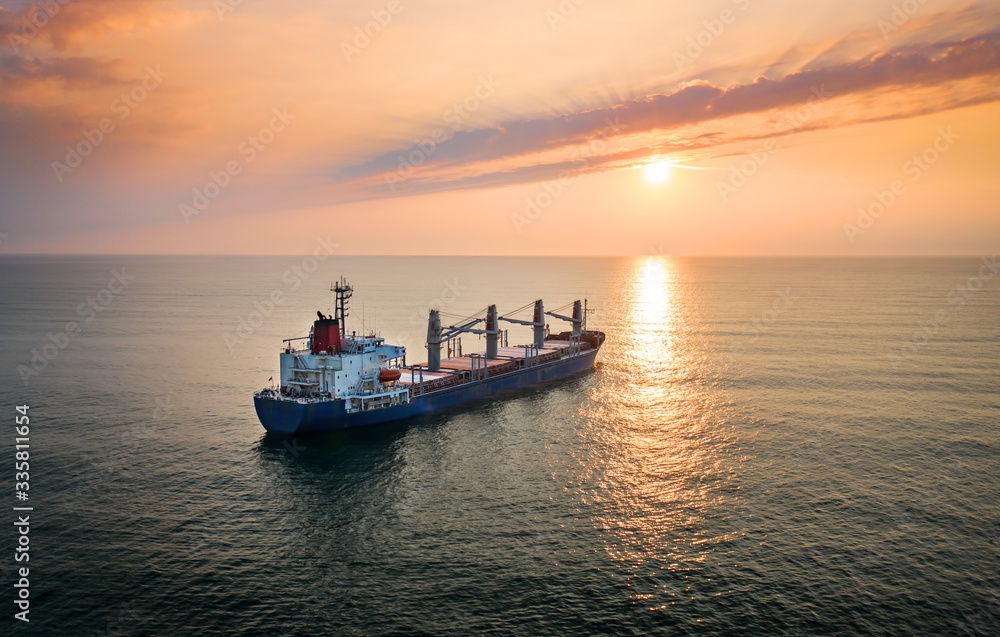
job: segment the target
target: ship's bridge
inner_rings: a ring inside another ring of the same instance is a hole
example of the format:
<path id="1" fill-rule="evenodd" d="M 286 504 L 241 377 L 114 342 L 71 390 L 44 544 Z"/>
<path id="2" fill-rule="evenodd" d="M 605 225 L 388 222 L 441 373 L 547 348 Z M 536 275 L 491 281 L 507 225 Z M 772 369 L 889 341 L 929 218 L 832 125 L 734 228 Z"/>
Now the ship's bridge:
<path id="1" fill-rule="evenodd" d="M 387 345 L 384 338 L 372 334 L 363 336 L 354 334 L 340 338 L 332 331 L 324 332 L 318 321 L 310 338 L 304 339 L 305 347 L 296 347 L 288 343 L 280 355 L 281 381 L 282 392 L 292 396 L 342 398 L 356 392 L 365 381 L 374 378 L 383 367 L 397 367 L 405 360 L 406 350 L 405 346 Z"/>
<path id="2" fill-rule="evenodd" d="M 342 341 L 342 346 L 345 353 L 350 354 L 370 353 L 375 351 L 380 347 L 384 346 L 384 338 L 371 336 L 367 337 L 359 337 L 351 336 L 345 337 Z"/>

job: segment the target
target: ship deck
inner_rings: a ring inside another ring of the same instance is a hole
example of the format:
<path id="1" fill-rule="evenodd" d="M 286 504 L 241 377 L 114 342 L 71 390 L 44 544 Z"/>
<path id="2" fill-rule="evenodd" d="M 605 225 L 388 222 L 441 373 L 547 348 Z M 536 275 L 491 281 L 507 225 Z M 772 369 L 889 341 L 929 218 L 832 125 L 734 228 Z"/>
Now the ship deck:
<path id="1" fill-rule="evenodd" d="M 570 343 L 566 341 L 546 341 L 543 348 L 538 350 L 528 347 L 498 347 L 496 359 L 485 359 L 485 352 L 449 357 L 441 360 L 440 372 L 431 372 L 426 369 L 426 364 L 402 367 L 402 377 L 395 384 L 400 387 L 421 387 L 423 393 L 458 384 L 472 379 L 474 372 L 477 377 L 482 374 L 484 363 L 487 371 L 487 376 L 503 374 L 526 367 L 526 358 L 540 363 L 556 360 L 563 357 L 563 350 L 570 347 Z"/>

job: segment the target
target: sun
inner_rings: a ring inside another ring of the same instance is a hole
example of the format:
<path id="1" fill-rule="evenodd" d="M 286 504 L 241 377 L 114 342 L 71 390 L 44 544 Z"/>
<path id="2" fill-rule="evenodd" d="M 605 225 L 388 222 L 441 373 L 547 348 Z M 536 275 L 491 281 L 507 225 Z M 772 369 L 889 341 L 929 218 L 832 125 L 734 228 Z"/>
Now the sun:
<path id="1" fill-rule="evenodd" d="M 661 184 L 667 181 L 671 175 L 672 171 L 672 163 L 665 161 L 659 161 L 643 166 L 643 176 L 648 183 L 656 185 Z"/>

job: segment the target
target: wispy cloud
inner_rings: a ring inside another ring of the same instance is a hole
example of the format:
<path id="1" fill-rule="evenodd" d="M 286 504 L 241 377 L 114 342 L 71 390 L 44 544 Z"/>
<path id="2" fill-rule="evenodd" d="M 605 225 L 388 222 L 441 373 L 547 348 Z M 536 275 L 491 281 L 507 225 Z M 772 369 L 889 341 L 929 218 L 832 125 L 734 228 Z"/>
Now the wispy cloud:
<path id="1" fill-rule="evenodd" d="M 82 57 L 39 58 L 15 56 L 0 57 L 0 85 L 10 88 L 15 88 L 24 84 L 42 81 L 57 80 L 72 88 L 93 85 L 106 86 L 120 83 L 121 79 L 117 76 L 118 62 Z"/>
<path id="2" fill-rule="evenodd" d="M 905 92 L 1000 72 L 1000 34 L 994 31 L 956 41 L 929 42 L 886 53 L 874 53 L 855 61 L 796 71 L 775 80 L 762 75 L 751 83 L 726 87 L 695 80 L 672 92 L 652 95 L 611 106 L 550 117 L 509 121 L 494 126 L 458 132 L 438 145 L 431 159 L 408 184 L 398 190 L 399 194 L 465 187 L 493 186 L 549 178 L 560 170 L 575 167 L 573 162 L 544 162 L 476 173 L 475 165 L 513 159 L 580 144 L 604 135 L 609 120 L 619 120 L 625 124 L 622 135 L 632 136 L 800 106 L 815 98 L 817 92 L 843 99 L 888 89 Z M 362 163 L 338 169 L 336 181 L 368 181 L 372 195 L 389 194 L 381 177 L 396 168 L 400 158 L 419 148 L 413 145 L 380 155 Z M 740 136 L 716 134 L 670 148 L 655 146 L 625 152 L 617 151 L 586 163 L 589 172 L 623 159 L 685 148 L 701 148 L 736 141 Z M 920 114 L 956 107 L 955 100 L 944 100 L 889 115 L 866 116 L 859 121 Z M 809 130 L 858 122 L 856 118 L 810 125 Z M 961 100 L 968 103 L 997 100 L 995 91 Z M 456 168 L 465 166 L 474 173 L 452 177 Z"/>
<path id="3" fill-rule="evenodd" d="M 0 6 L 0 44 L 7 52 L 19 53 L 28 48 L 35 50 L 63 51 L 78 47 L 86 41 L 115 35 L 119 37 L 132 35 L 137 28 L 152 28 L 163 25 L 171 10 L 183 7 L 186 3 L 178 1 L 162 0 L 155 2 L 109 2 L 105 0 L 52 0 L 48 2 L 29 3 L 14 11 Z"/>

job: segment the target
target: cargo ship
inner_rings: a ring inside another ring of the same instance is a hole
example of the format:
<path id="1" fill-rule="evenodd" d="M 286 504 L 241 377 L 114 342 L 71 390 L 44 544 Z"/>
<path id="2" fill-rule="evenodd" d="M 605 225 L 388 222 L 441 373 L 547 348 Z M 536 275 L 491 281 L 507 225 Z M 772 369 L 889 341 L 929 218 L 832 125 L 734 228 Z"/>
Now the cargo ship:
<path id="1" fill-rule="evenodd" d="M 282 434 L 303 434 L 376 425 L 450 408 L 563 377 L 592 368 L 606 334 L 586 328 L 587 302 L 574 301 L 569 315 L 545 310 L 541 299 L 534 302 L 532 321 L 512 317 L 532 304 L 498 317 L 496 305 L 447 327 L 443 327 L 439 310 L 429 310 L 426 347 L 427 363 L 406 365 L 406 347 L 387 343 L 373 332 L 361 335 L 345 330 L 353 288 L 343 277 L 330 288 L 337 295 L 333 316 L 318 312 L 308 337 L 283 340 L 280 356 L 280 382 L 253 394 L 257 416 L 267 431 Z M 533 343 L 508 347 L 507 330 L 500 330 L 501 321 L 532 327 Z M 484 335 L 486 352 L 462 354 L 461 334 Z M 550 335 L 546 316 L 570 323 L 570 330 Z"/>

